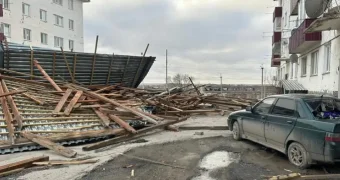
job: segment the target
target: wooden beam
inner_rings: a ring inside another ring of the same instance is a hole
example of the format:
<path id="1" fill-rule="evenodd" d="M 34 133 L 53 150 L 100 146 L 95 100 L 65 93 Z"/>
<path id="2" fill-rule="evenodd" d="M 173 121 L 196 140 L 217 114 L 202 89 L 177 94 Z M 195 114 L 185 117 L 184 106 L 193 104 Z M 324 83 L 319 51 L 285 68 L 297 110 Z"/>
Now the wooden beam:
<path id="1" fill-rule="evenodd" d="M 42 146 L 54 151 L 55 152 L 61 155 L 66 157 L 71 158 L 75 157 L 77 154 L 78 153 L 74 151 L 61 145 L 57 144 L 46 138 L 41 136 L 36 135 L 26 131 L 27 132 L 23 132 L 19 133 L 22 134 L 20 135 Z"/>
<path id="2" fill-rule="evenodd" d="M 124 78 L 126 74 L 126 71 L 128 70 L 126 70 L 128 66 L 130 60 L 130 56 L 129 56 L 124 68 L 124 70 L 121 80 L 121 84 L 123 84 Z"/>
<path id="3" fill-rule="evenodd" d="M 98 93 L 102 93 L 101 92 L 113 89 L 119 85 L 121 84 L 117 84 L 117 85 L 106 86 L 94 92 Z"/>
<path id="4" fill-rule="evenodd" d="M 11 175 L 17 173 L 21 172 L 21 171 L 25 169 L 23 168 L 19 168 L 17 169 L 16 169 L 8 171 L 1 173 L 0 172 L 0 177 L 3 177 Z"/>
<path id="5" fill-rule="evenodd" d="M 44 101 L 39 99 L 36 97 L 27 93 L 23 93 L 22 95 L 30 99 L 40 105 L 43 105 L 44 103 Z"/>
<path id="6" fill-rule="evenodd" d="M 127 130 L 129 132 L 133 134 L 136 134 L 137 132 L 136 130 L 127 123 L 121 119 L 117 116 L 111 114 L 110 116 L 109 114 L 110 119 L 117 123 L 118 124 L 123 128 Z"/>
<path id="7" fill-rule="evenodd" d="M 198 95 L 200 96 L 202 94 L 200 92 L 193 82 L 191 78 L 192 77 L 188 77 L 191 83 L 195 89 Z"/>
<path id="8" fill-rule="evenodd" d="M 14 132 L 13 121 L 12 114 L 10 113 L 8 105 L 5 97 L 1 97 L 0 99 L 1 101 L 2 109 L 4 116 L 4 118 L 6 121 L 7 130 L 9 134 L 8 135 L 8 140 L 9 144 L 14 144 L 14 137 L 15 139 Z M 1 84 L 2 84 L 0 80 L 0 93 L 3 94 L 4 92 Z"/>
<path id="9" fill-rule="evenodd" d="M 34 58 L 34 52 L 32 47 L 30 45 L 31 51 L 31 55 L 30 64 L 30 68 L 31 80 L 35 79 L 34 78 L 34 62 L 33 64 Z"/>
<path id="10" fill-rule="evenodd" d="M 106 115 L 98 108 L 92 108 L 93 110 L 97 115 L 100 119 L 101 120 L 100 122 L 103 126 L 107 127 L 111 127 L 109 126 L 110 124 L 110 118 Z"/>
<path id="11" fill-rule="evenodd" d="M 51 161 L 37 162 L 32 163 L 35 165 L 43 166 L 60 165 L 75 165 L 86 164 L 90 164 L 98 162 L 98 160 L 73 160 L 69 161 L 59 160 L 55 160 Z"/>
<path id="12" fill-rule="evenodd" d="M 64 105 L 68 98 L 72 92 L 72 89 L 67 89 L 66 91 L 59 102 L 56 107 L 52 113 L 53 114 L 58 114 Z"/>
<path id="13" fill-rule="evenodd" d="M 73 76 L 72 81 L 73 79 L 72 83 L 76 83 L 74 82 L 76 73 L 76 68 L 77 54 L 74 55 L 73 67 L 73 71 L 72 76 Z"/>
<path id="14" fill-rule="evenodd" d="M 52 71 L 52 79 L 55 80 L 55 74 L 56 60 L 56 52 L 53 53 L 53 58 Z"/>
<path id="15" fill-rule="evenodd" d="M 110 80 L 112 67 L 113 62 L 114 58 L 114 54 L 113 52 L 112 56 L 109 67 L 108 72 L 106 83 L 106 85 L 108 85 Z"/>
<path id="16" fill-rule="evenodd" d="M 68 116 L 68 114 L 69 116 L 71 112 L 76 104 L 83 93 L 83 91 L 77 91 L 75 95 L 66 108 L 64 112 L 64 114 Z"/>
<path id="17" fill-rule="evenodd" d="M 51 84 L 57 91 L 62 91 L 62 90 L 50 77 L 41 66 L 37 60 L 34 60 L 34 64 L 44 76 Z"/>
<path id="18" fill-rule="evenodd" d="M 87 98 L 87 97 L 83 95 L 83 96 L 80 97 L 77 104 L 73 107 L 75 108 L 79 108 L 82 104 L 80 103 Z"/>
<path id="19" fill-rule="evenodd" d="M 7 97 L 5 96 L 20 94 L 26 92 L 26 90 L 14 90 L 16 91 L 12 91 L 7 93 L 0 94 L 0 97 Z"/>
<path id="20" fill-rule="evenodd" d="M 76 82 L 75 81 L 72 75 L 72 72 L 68 63 L 68 59 L 67 61 L 64 51 L 62 47 L 59 48 L 61 48 L 61 52 L 62 52 L 65 64 L 67 67 L 68 72 L 71 78 L 72 82 Z"/>
<path id="21" fill-rule="evenodd" d="M 6 165 L 0 166 L 0 173 L 4 173 L 10 171 L 22 168 L 27 168 L 35 166 L 33 163 L 35 162 L 48 161 L 49 159 L 49 157 L 47 156 L 38 156 L 40 157 L 36 157 L 28 159 L 27 159 L 13 163 L 11 163 Z"/>
<path id="22" fill-rule="evenodd" d="M 137 71 L 133 80 L 132 88 L 133 86 L 134 88 L 137 84 L 138 78 L 137 78 L 141 70 L 142 63 L 144 62 L 145 56 L 147 51 L 149 47 L 149 45 L 148 43 L 142 58 L 139 64 Z"/>
<path id="23" fill-rule="evenodd" d="M 93 78 L 94 74 L 94 72 L 96 61 L 96 55 L 97 51 L 98 41 L 99 36 L 97 35 L 96 37 L 95 50 L 93 58 L 92 66 L 91 75 L 90 81 L 90 85 L 92 85 Z"/>
<path id="24" fill-rule="evenodd" d="M 111 139 L 110 139 L 96 143 L 82 147 L 83 151 L 89 151 L 101 148 L 118 143 L 129 140 L 130 139 L 137 135 L 135 134 L 129 134 L 121 136 Z M 153 126 L 145 128 L 142 129 L 137 131 L 137 134 L 140 135 L 143 133 L 144 133 L 157 129 L 161 129 L 167 126 L 181 122 L 186 120 L 187 118 L 188 117 L 184 117 L 179 120 L 175 121 L 163 121 L 163 122 Z"/>
<path id="25" fill-rule="evenodd" d="M 22 130 L 23 118 L 20 114 L 20 113 L 12 96 L 11 95 L 6 97 L 9 104 L 11 108 L 12 112 L 14 116 L 13 120 L 15 121 L 18 126 L 17 127 L 20 132 L 21 128 Z M 1 79 L 1 82 L 3 90 L 5 93 L 9 93 L 9 91 L 6 84 L 4 79 Z"/>

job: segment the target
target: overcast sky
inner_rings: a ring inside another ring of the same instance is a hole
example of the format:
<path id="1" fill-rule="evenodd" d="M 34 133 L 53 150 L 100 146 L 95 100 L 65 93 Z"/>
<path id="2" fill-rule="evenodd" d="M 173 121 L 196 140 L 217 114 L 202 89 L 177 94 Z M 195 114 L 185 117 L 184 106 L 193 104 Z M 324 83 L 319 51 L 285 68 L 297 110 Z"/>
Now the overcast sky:
<path id="1" fill-rule="evenodd" d="M 98 53 L 140 55 L 145 50 L 147 43 L 151 44 L 146 56 L 155 56 L 156 60 L 144 82 L 149 83 L 158 83 L 165 82 L 165 49 L 168 49 L 169 77 L 179 73 L 188 74 L 194 77 L 197 83 L 219 83 L 219 76 L 221 72 L 224 84 L 246 83 L 257 84 L 261 83 L 261 63 L 269 74 L 274 72 L 270 65 L 271 45 L 271 37 L 262 37 L 273 35 L 270 33 L 262 34 L 266 32 L 272 32 L 272 14 L 274 5 L 273 0 L 94 0 L 89 3 L 85 3 L 84 10 L 85 52 L 94 52 L 95 35 L 99 35 Z"/>

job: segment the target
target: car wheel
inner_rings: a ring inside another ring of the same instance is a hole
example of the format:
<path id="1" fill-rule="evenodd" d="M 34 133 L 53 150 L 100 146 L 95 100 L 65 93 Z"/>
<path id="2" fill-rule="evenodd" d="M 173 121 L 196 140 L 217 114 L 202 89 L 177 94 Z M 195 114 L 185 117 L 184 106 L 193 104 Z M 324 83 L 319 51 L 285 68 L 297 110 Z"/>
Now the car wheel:
<path id="1" fill-rule="evenodd" d="M 233 128 L 232 133 L 233 131 L 233 136 L 234 140 L 238 140 L 237 141 L 241 140 L 240 131 L 239 124 L 236 120 L 233 124 Z"/>
<path id="2" fill-rule="evenodd" d="M 305 149 L 301 144 L 297 143 L 293 142 L 295 143 L 291 143 L 288 149 L 288 157 L 290 162 L 294 165 L 302 169 L 304 169 L 310 166 L 309 159 L 309 155 L 307 151 Z"/>

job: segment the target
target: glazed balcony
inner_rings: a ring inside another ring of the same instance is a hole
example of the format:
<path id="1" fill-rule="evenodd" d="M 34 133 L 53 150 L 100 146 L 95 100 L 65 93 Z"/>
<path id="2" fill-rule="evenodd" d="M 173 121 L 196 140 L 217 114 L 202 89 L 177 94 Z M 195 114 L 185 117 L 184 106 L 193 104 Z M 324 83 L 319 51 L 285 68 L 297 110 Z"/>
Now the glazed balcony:
<path id="1" fill-rule="evenodd" d="M 272 38 L 272 53 L 275 55 L 281 55 L 281 41 L 282 33 L 280 32 L 274 32 L 274 34 Z"/>
<path id="2" fill-rule="evenodd" d="M 320 32 L 305 33 L 305 30 L 317 19 L 305 19 L 298 28 L 292 31 L 292 35 L 289 40 L 289 53 L 292 54 L 299 54 L 307 50 L 313 46 L 319 43 L 322 39 L 322 33 Z"/>
<path id="3" fill-rule="evenodd" d="M 280 58 L 282 56 L 278 55 L 273 55 L 272 58 L 271 63 L 271 67 L 279 67 L 281 63 Z"/>
<path id="4" fill-rule="evenodd" d="M 290 0 L 290 8 L 291 6 L 290 10 L 291 10 L 290 14 L 291 16 L 298 15 L 298 4 L 299 0 Z"/>

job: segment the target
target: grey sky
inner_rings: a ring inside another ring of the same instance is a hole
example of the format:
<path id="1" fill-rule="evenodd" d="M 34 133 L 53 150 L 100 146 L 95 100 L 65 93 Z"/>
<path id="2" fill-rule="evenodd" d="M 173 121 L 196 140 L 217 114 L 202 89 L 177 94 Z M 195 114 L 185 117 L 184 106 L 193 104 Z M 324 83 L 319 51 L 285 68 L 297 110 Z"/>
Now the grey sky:
<path id="1" fill-rule="evenodd" d="M 169 71 L 169 76 L 179 73 L 184 73 L 194 76 L 197 82 L 204 83 L 218 83 L 220 72 L 224 78 L 224 83 L 260 83 L 260 66 L 262 62 L 270 75 L 270 57 L 265 55 L 271 55 L 271 37 L 262 37 L 264 32 L 272 32 L 272 14 L 265 14 L 273 12 L 273 0 L 145 0 L 96 0 L 84 6 L 85 46 L 85 51 L 92 52 L 94 48 L 95 36 L 99 35 L 98 53 L 107 53 L 139 55 L 143 52 L 147 44 L 151 43 L 147 55 L 158 57 L 145 80 L 146 83 L 157 83 L 165 81 L 165 49 L 168 49 Z"/>

